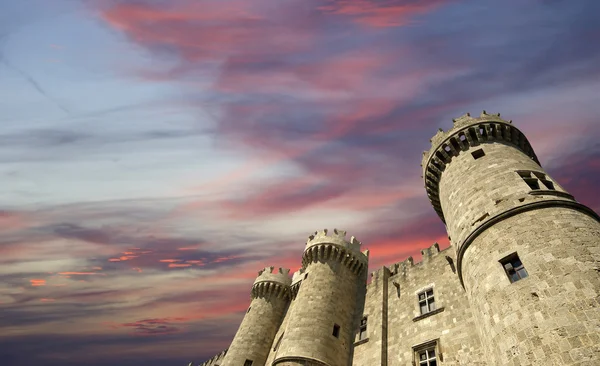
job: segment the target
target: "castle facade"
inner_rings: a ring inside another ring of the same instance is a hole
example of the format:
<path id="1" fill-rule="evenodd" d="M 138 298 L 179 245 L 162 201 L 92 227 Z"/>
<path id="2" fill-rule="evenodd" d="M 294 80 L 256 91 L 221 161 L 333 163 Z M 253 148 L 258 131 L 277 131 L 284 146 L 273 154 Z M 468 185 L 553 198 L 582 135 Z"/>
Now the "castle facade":
<path id="1" fill-rule="evenodd" d="M 261 270 L 251 289 L 251 304 L 229 348 L 201 365 L 206 366 L 346 366 L 531 365 L 600 365 L 600 218 L 595 212 L 578 202 L 544 171 L 526 137 L 511 122 L 484 111 L 479 117 L 464 116 L 457 118 L 449 131 L 440 130 L 431 140 L 432 148 L 423 153 L 422 167 L 427 196 L 446 227 L 451 245 L 442 252 L 437 244 L 422 250 L 422 262 L 414 263 L 412 258 L 376 270 L 367 285 L 368 253 L 358 240 L 339 230 L 317 232 L 309 237 L 302 258 L 302 268 L 290 278 L 288 270 L 271 267 Z"/>

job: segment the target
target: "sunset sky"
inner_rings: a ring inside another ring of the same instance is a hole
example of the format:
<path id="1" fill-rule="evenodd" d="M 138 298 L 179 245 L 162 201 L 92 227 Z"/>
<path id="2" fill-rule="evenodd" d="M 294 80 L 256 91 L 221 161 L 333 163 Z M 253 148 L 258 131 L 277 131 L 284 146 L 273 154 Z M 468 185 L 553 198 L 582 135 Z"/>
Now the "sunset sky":
<path id="1" fill-rule="evenodd" d="M 447 248 L 446 230 L 427 200 L 421 177 L 420 158 L 438 128 L 450 129 L 451 119 L 467 112 L 499 112 L 527 135 L 546 171 L 581 202 L 600 212 L 600 25 L 598 0 L 67 0 L 0 0 L 0 365 L 5 366 L 109 366 L 156 366 L 197 364 L 228 347 L 250 301 L 250 288 L 259 269 L 270 265 L 298 269 L 307 236 L 318 229 L 345 229 L 371 251 L 370 270 L 402 260 L 437 241 Z"/>

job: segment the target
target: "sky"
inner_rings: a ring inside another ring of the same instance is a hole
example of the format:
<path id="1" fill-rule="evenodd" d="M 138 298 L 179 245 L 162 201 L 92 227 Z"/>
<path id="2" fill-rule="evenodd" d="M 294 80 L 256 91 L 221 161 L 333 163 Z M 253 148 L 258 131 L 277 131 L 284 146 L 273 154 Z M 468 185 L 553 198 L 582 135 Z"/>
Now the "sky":
<path id="1" fill-rule="evenodd" d="M 443 249 L 449 245 L 444 227 L 427 200 L 421 175 L 421 155 L 438 128 L 449 129 L 453 118 L 468 112 L 499 112 L 527 135 L 545 170 L 581 202 L 600 212 L 600 196 L 596 191 L 600 177 L 600 3 L 595 0 L 125 0 L 0 0 L 0 319 L 0 363 L 4 366 L 39 365 L 144 366 L 199 364 L 228 346 L 250 301 L 250 289 L 259 269 L 269 266 L 299 269 L 306 238 L 315 230 L 340 228 L 357 237 L 370 252 L 370 270 L 400 261 L 439 241 Z"/>

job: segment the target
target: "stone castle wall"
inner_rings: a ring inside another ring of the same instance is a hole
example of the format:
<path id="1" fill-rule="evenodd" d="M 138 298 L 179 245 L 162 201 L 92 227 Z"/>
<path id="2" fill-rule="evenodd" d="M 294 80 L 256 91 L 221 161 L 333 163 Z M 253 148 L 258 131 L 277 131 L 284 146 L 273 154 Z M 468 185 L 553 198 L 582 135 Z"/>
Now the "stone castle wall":
<path id="1" fill-rule="evenodd" d="M 361 257 L 360 243 L 353 238 L 347 241 L 344 232 L 320 232 L 310 237 L 303 257 L 302 270 L 284 280 L 289 290 L 286 302 L 275 310 L 257 303 L 260 313 L 247 314 L 227 353 L 240 353 L 234 364 L 242 366 L 244 357 L 261 348 L 253 366 L 372 366 L 421 365 L 418 358 L 423 349 L 436 354 L 436 365 L 570 365 L 587 366 L 600 365 L 600 216 L 579 203 L 543 170 L 528 139 L 509 121 L 484 111 L 480 117 L 462 116 L 454 120 L 454 126 L 447 132 L 440 130 L 432 139 L 432 148 L 423 154 L 423 175 L 428 198 L 448 230 L 451 246 L 440 252 L 437 244 L 422 251 L 422 262 L 414 263 L 412 258 L 374 271 L 366 287 L 368 251 Z M 517 254 L 528 275 L 515 281 L 508 277 L 505 259 Z M 435 306 L 422 311 L 419 296 L 423 293 L 433 294 Z M 205 366 L 223 366 L 224 352 L 208 361 Z M 360 337 L 361 320 L 366 318 L 366 337 Z M 340 324 L 339 337 L 332 334 L 333 324 Z"/>
<path id="2" fill-rule="evenodd" d="M 455 272 L 455 259 L 454 248 L 450 247 L 440 252 L 437 244 L 424 251 L 423 260 L 419 263 L 413 264 L 412 258 L 389 267 L 384 267 L 375 272 L 367 290 L 365 313 L 367 317 L 367 340 L 356 340 L 354 366 L 382 365 L 391 366 L 413 364 L 416 348 L 431 341 L 437 341 L 438 349 L 443 360 L 442 365 L 489 365 L 483 356 L 476 323 L 466 296 Z M 433 289 L 436 310 L 424 315 L 421 314 L 417 294 L 428 289 Z"/>

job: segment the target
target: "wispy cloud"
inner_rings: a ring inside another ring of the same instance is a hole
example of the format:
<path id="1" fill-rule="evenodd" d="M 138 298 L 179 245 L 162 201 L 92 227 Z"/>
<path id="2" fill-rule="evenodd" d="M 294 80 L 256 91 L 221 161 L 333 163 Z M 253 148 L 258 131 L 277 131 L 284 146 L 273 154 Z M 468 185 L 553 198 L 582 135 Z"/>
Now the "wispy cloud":
<path id="1" fill-rule="evenodd" d="M 600 51 L 591 45 L 598 34 L 598 1 L 565 2 L 394 0 L 311 0 L 293 1 L 199 0 L 152 1 L 115 0 L 78 4 L 68 1 L 25 7 L 18 2 L 0 6 L 0 12 L 45 22 L 7 30 L 2 54 L 7 106 L 23 106 L 15 119 L 8 112 L 0 137 L 0 173 L 6 188 L 0 195 L 0 263 L 1 359 L 11 365 L 150 365 L 200 362 L 227 347 L 247 307 L 251 285 L 259 269 L 271 265 L 298 269 L 307 234 L 334 225 L 356 236 L 370 252 L 370 269 L 402 260 L 437 242 L 443 247 L 449 245 L 444 227 L 425 197 L 419 161 L 437 127 L 448 128 L 452 117 L 483 109 L 500 112 L 527 134 L 546 170 L 580 201 L 599 211 L 594 185 L 600 179 L 597 116 L 600 106 L 597 97 Z M 37 104 L 40 95 L 52 104 Z"/>

